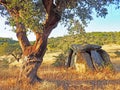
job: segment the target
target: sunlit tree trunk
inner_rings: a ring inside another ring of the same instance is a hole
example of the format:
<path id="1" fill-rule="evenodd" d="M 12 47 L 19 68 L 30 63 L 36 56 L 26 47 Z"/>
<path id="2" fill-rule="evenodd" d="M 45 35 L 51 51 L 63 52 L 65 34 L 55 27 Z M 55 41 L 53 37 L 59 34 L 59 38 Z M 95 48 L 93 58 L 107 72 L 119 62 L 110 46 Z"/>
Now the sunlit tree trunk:
<path id="1" fill-rule="evenodd" d="M 8 4 L 6 0 L 1 0 L 0 3 L 1 4 L 5 7 L 14 20 L 16 24 L 16 35 L 17 37 L 22 50 L 23 56 L 22 54 L 23 64 L 21 67 L 20 81 L 25 82 L 23 81 L 28 81 L 30 83 L 34 83 L 39 81 L 40 83 L 41 79 L 37 76 L 38 67 L 39 68 L 43 60 L 43 57 L 46 51 L 47 44 L 47 40 L 49 35 L 51 32 L 57 25 L 61 18 L 61 14 L 59 13 L 61 13 L 53 3 L 53 0 L 42 0 L 44 7 L 46 11 L 46 19 L 44 24 L 43 25 L 43 29 L 42 31 L 44 32 L 34 32 L 36 36 L 36 41 L 34 45 L 31 45 L 27 37 L 26 33 L 26 29 L 25 25 L 21 22 L 19 22 L 18 18 L 20 17 L 19 12 L 19 8 L 16 6 L 15 8 L 9 9 L 9 7 L 7 7 L 7 3 Z"/>
<path id="2" fill-rule="evenodd" d="M 20 77 L 21 80 L 24 80 L 24 78 L 28 80 L 28 82 L 33 83 L 40 81 L 39 82 L 42 80 L 37 76 L 37 71 L 41 64 L 43 60 L 43 57 L 46 51 L 47 44 L 47 40 L 49 35 L 53 29 L 54 28 L 57 26 L 58 22 L 59 21 L 61 17 L 59 15 L 57 11 L 57 13 L 54 11 L 55 7 L 54 3 L 53 5 L 53 0 L 49 0 L 49 2 L 48 2 L 45 0 L 43 0 L 43 3 L 45 7 L 47 14 L 46 21 L 43 27 L 43 31 L 42 33 L 38 32 L 35 32 L 36 37 L 36 41 L 34 45 L 32 47 L 30 44 L 26 36 L 26 31 L 25 33 L 24 28 L 21 24 L 20 22 L 18 26 L 17 27 L 17 36 L 21 47 L 23 52 L 23 62 L 24 60 L 23 64 Z M 23 30 L 21 30 L 22 28 Z"/>

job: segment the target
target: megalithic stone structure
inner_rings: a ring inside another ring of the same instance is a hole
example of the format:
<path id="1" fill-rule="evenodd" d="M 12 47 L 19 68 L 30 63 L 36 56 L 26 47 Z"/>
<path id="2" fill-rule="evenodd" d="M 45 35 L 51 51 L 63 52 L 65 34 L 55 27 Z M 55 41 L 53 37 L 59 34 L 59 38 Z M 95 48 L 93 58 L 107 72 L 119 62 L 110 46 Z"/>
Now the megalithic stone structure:
<path id="1" fill-rule="evenodd" d="M 110 60 L 110 58 L 106 51 L 105 52 L 102 48 L 101 50 L 101 46 L 92 44 L 80 45 L 82 44 L 73 44 L 75 45 L 71 45 L 68 55 L 65 65 L 68 67 L 72 67 L 77 68 L 75 69 L 81 72 L 85 72 L 89 70 L 94 71 L 99 71 L 105 68 L 110 66 L 111 69 L 113 69 L 113 66 Z"/>

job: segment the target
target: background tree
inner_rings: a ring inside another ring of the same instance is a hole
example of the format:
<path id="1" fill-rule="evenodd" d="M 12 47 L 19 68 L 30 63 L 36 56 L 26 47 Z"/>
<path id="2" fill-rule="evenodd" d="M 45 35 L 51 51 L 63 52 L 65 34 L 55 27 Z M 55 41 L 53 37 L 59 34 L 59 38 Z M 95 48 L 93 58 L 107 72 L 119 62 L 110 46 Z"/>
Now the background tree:
<path id="1" fill-rule="evenodd" d="M 68 30 L 70 32 L 67 32 L 71 35 L 81 34 L 80 33 L 82 34 L 85 33 L 85 30 L 83 25 L 79 23 L 81 22 L 77 21 L 74 21 L 73 23 L 73 27 L 72 25 Z"/>
<path id="2" fill-rule="evenodd" d="M 86 25 L 89 21 L 93 19 L 92 16 L 93 11 L 94 9 L 97 13 L 97 16 L 105 17 L 107 13 L 107 7 L 105 6 L 109 6 L 111 4 L 115 4 L 119 5 L 119 0 L 0 0 L 0 4 L 1 4 L 0 8 L 1 12 L 0 10 L 1 15 L 3 15 L 7 16 L 9 24 L 12 25 L 15 30 L 19 43 L 22 49 L 24 61 L 23 67 L 22 65 L 21 79 L 25 78 L 26 79 L 31 83 L 33 83 L 41 80 L 37 75 L 37 71 L 42 62 L 43 58 L 44 55 L 46 51 L 47 41 L 48 37 L 51 32 L 57 25 L 59 21 L 60 21 L 66 25 L 71 26 L 73 20 L 79 20 L 80 23 Z M 30 43 L 27 37 L 26 32 L 28 31 L 32 31 L 35 33 L 36 37 L 36 41 L 32 46 Z"/>

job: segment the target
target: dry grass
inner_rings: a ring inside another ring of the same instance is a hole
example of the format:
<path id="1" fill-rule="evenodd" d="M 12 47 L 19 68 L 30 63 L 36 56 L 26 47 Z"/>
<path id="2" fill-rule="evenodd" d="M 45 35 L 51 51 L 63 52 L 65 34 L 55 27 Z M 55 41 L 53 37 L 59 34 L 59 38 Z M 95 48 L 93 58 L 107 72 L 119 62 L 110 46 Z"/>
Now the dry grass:
<path id="1" fill-rule="evenodd" d="M 27 84 L 26 81 L 23 83 L 18 83 L 19 72 L 19 68 L 14 67 L 12 68 L 0 68 L 0 90 L 120 90 L 120 58 L 119 56 L 115 57 L 112 56 L 111 60 L 112 60 L 114 66 L 117 71 L 109 71 L 109 69 L 107 68 L 104 70 L 100 72 L 90 72 L 84 73 L 78 72 L 73 69 L 67 69 L 63 67 L 56 67 L 49 65 L 52 63 L 55 61 L 53 57 L 51 57 L 48 55 L 48 56 L 44 57 L 46 58 L 43 63 L 38 72 L 38 74 L 44 81 L 41 83 L 36 83 L 36 84 L 32 86 Z M 120 49 L 114 45 L 112 45 L 116 47 L 110 47 L 114 49 L 106 48 L 111 46 L 105 46 L 104 49 L 109 51 L 113 53 L 115 52 L 112 52 Z M 50 55 L 55 56 L 58 54 L 56 53 L 52 53 L 54 54 L 50 54 Z M 50 64 L 48 64 L 49 62 Z"/>
<path id="2" fill-rule="evenodd" d="M 112 44 L 110 45 L 104 45 L 103 48 L 105 50 L 108 52 L 111 58 L 111 60 L 114 66 L 117 71 L 120 71 L 120 45 Z"/>
<path id="3" fill-rule="evenodd" d="M 118 72 L 112 72 L 105 70 L 106 71 L 96 72 L 92 72 L 84 73 L 76 72 L 75 70 L 71 69 L 68 70 L 62 67 L 60 68 L 53 67 L 47 66 L 49 67 L 43 66 L 39 69 L 39 71 L 38 75 L 45 80 L 41 83 L 38 83 L 32 86 L 27 84 L 26 85 L 26 81 L 23 83 L 22 84 L 18 83 L 18 77 L 19 69 L 17 68 L 7 69 L 1 70 L 0 77 L 0 90 L 119 90 L 120 88 L 120 73 Z M 13 71 L 14 69 L 14 73 Z"/>

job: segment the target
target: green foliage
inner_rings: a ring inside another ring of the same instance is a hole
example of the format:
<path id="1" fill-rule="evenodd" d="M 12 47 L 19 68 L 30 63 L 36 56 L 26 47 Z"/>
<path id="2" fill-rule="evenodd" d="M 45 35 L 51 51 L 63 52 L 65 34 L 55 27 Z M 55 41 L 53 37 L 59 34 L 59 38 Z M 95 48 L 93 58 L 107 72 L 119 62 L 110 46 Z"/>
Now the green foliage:
<path id="1" fill-rule="evenodd" d="M 72 35 L 83 33 L 85 32 L 85 30 L 82 24 L 81 25 L 79 21 L 74 21 L 73 23 L 75 24 L 69 28 L 68 31 L 69 34 Z"/>
<path id="2" fill-rule="evenodd" d="M 116 7 L 119 7 L 119 0 L 55 0 L 55 3 L 57 11 L 60 11 L 61 18 L 61 22 L 70 26 L 75 23 L 72 22 L 78 20 L 81 24 L 82 25 L 86 25 L 89 21 L 93 19 L 92 15 L 95 11 L 96 12 L 96 16 L 104 17 L 108 14 L 107 10 L 107 6 L 111 5 L 112 4 L 116 5 Z M 26 26 L 27 30 L 36 30 L 40 31 L 42 29 L 43 21 L 44 21 L 46 16 L 45 13 L 45 9 L 43 5 L 42 0 L 5 0 L 7 4 L 6 3 L 7 10 L 10 13 L 9 11 L 13 12 L 13 10 L 15 15 L 19 14 L 18 21 L 23 23 Z M 10 16 L 6 14 L 3 15 L 7 16 L 9 18 L 8 21 L 12 23 L 10 24 L 14 26 L 15 25 L 14 21 L 15 19 L 14 17 L 16 16 Z M 5 9 L 2 5 L 0 5 L 0 14 L 2 14 L 7 11 Z M 0 3 L 1 4 L 2 4 L 2 0 Z"/>
<path id="3" fill-rule="evenodd" d="M 1 5 L 0 9 L 1 11 L 0 13 L 2 14 L 2 12 L 8 11 L 7 15 L 5 14 L 2 15 L 6 16 L 7 16 L 8 24 L 12 26 L 13 26 L 13 30 L 15 29 L 16 21 L 17 18 L 17 22 L 21 22 L 26 26 L 26 30 L 33 30 L 37 31 L 37 30 L 41 31 L 42 25 L 43 24 L 39 22 L 42 22 L 44 20 L 45 16 L 45 12 L 42 2 L 42 0 L 33 0 L 35 1 L 31 0 L 6 0 L 6 4 L 7 2 L 8 4 L 7 3 L 5 7 L 6 8 L 2 8 L 1 4 L 0 7 Z M 9 16 L 8 14 L 12 12 L 13 13 L 13 11 L 15 15 L 12 14 L 12 15 Z M 6 10 L 7 8 L 7 11 Z"/>
<path id="4" fill-rule="evenodd" d="M 64 66 L 65 64 L 66 57 L 65 54 L 60 54 L 57 56 L 55 56 L 56 60 L 53 64 L 53 65 L 58 67 L 59 66 Z"/>
<path id="5" fill-rule="evenodd" d="M 15 51 L 16 51 L 17 48 L 18 50 L 19 46 L 18 44 L 10 44 L 6 42 L 0 45 L 0 55 L 12 54 L 11 53 Z"/>
<path id="6" fill-rule="evenodd" d="M 0 38 L 0 44 L 4 43 L 5 42 L 9 42 L 7 43 L 13 44 L 17 42 L 17 41 L 14 40 L 10 38 Z"/>
<path id="7" fill-rule="evenodd" d="M 71 20 L 79 20 L 81 23 L 82 24 L 86 25 L 90 20 L 93 20 L 92 13 L 93 15 L 94 11 L 97 17 L 101 16 L 99 17 L 104 17 L 108 14 L 107 7 L 112 4 L 114 4 L 118 6 L 119 6 L 119 0 L 71 0 L 67 1 L 69 0 L 64 0 L 65 3 L 66 1 L 66 8 L 63 14 L 62 19 L 66 24 L 69 24 Z M 57 0 L 59 1 L 61 0 Z"/>
<path id="8" fill-rule="evenodd" d="M 65 37 L 50 38 L 48 41 L 48 50 L 53 51 L 60 50 L 58 51 L 63 51 L 63 52 L 68 50 L 71 44 L 88 44 L 86 43 L 91 44 L 103 45 L 106 44 L 113 44 L 111 43 L 116 44 L 120 44 L 120 32 L 93 32 L 91 33 L 84 33 L 73 35 L 63 36 Z"/>
<path id="9" fill-rule="evenodd" d="M 14 53 L 18 52 L 17 53 L 21 51 L 20 47 L 18 43 L 18 42 L 8 38 L 0 38 L 0 55 L 4 55 Z"/>

